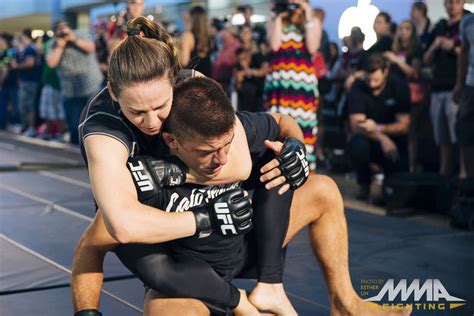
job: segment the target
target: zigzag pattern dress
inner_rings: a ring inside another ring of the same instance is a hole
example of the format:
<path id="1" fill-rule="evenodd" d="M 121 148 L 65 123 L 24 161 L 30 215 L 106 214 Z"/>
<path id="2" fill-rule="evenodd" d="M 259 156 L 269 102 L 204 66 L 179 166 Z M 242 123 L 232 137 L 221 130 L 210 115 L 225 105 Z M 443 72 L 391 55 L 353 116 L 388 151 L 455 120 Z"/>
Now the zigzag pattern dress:
<path id="1" fill-rule="evenodd" d="M 318 123 L 316 111 L 318 106 L 318 97 L 317 80 L 311 56 L 306 48 L 304 40 L 303 29 L 295 25 L 291 24 L 283 28 L 282 42 L 278 51 L 272 51 L 270 61 L 270 71 L 267 75 L 265 80 L 264 95 L 264 106 L 267 111 L 289 115 L 294 118 L 303 131 L 307 155 L 311 170 L 315 170 L 316 164 L 315 148 L 317 143 Z"/>

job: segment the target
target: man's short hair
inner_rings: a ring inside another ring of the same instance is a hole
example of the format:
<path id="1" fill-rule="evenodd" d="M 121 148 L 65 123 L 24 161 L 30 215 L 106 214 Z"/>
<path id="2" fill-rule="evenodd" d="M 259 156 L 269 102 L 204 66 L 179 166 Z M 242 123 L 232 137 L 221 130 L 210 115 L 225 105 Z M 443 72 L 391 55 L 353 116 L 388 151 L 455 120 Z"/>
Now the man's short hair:
<path id="1" fill-rule="evenodd" d="M 63 20 L 58 20 L 54 23 L 53 27 L 53 31 L 55 32 L 60 28 L 64 26 L 66 26 L 70 27 L 69 23 L 67 21 Z"/>
<path id="2" fill-rule="evenodd" d="M 382 11 L 376 15 L 378 16 L 376 17 L 383 17 L 384 19 L 387 24 L 391 24 L 392 20 L 392 19 L 389 13 L 385 12 L 386 11 Z"/>
<path id="3" fill-rule="evenodd" d="M 235 121 L 235 114 L 229 99 L 220 85 L 212 79 L 204 77 L 196 77 L 187 79 L 176 85 L 174 92 L 172 108 L 164 126 L 165 131 L 173 133 L 176 138 L 183 140 L 197 137 L 208 138 L 218 137 L 227 133 L 233 128 Z"/>
<path id="4" fill-rule="evenodd" d="M 418 1 L 413 3 L 412 7 L 422 12 L 423 16 L 426 17 L 427 15 L 427 7 L 425 3 L 421 1 Z"/>
<path id="5" fill-rule="evenodd" d="M 365 71 L 368 73 L 372 73 L 378 70 L 380 70 L 384 71 L 388 66 L 387 62 L 384 56 L 380 53 L 371 53 L 364 64 L 363 69 Z"/>

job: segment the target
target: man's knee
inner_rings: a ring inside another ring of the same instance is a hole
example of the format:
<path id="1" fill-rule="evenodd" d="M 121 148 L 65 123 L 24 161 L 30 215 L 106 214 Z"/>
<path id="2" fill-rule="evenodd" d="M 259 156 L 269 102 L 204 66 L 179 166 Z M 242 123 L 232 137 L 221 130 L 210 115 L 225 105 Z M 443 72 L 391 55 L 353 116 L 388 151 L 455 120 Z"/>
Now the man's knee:
<path id="1" fill-rule="evenodd" d="M 328 212 L 339 212 L 343 211 L 343 200 L 337 185 L 332 178 L 324 175 L 317 175 L 310 175 L 307 182 L 299 189 L 295 191 L 294 201 L 297 201 L 296 208 L 301 209 L 307 214 L 309 213 L 313 219 L 315 219 Z"/>
<path id="2" fill-rule="evenodd" d="M 310 190 L 309 194 L 311 194 L 313 206 L 318 209 L 319 214 L 330 212 L 339 212 L 343 211 L 343 200 L 338 187 L 334 180 L 328 176 L 322 175 L 313 175 L 307 180 L 310 184 Z"/>

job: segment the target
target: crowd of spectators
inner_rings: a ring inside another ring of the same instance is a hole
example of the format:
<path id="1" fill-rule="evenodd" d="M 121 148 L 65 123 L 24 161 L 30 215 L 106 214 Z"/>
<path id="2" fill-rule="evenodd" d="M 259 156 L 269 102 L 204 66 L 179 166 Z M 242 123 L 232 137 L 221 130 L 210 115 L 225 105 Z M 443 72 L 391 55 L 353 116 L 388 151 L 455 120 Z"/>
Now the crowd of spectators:
<path id="1" fill-rule="evenodd" d="M 472 126 L 456 124 L 472 115 L 473 58 L 472 51 L 472 19 L 463 8 L 464 0 L 443 0 L 448 18 L 433 23 L 428 17 L 428 8 L 423 1 L 413 2 L 410 17 L 396 24 L 388 12 L 380 12 L 373 23 L 377 41 L 366 51 L 363 47 L 365 36 L 359 27 L 353 27 L 350 36 L 343 39 L 341 48 L 324 30 L 324 11 L 320 8 L 311 9 L 307 1 L 297 0 L 296 6 L 274 11 L 267 26 L 251 23 L 252 7 L 247 5 L 236 8 L 245 18 L 245 24 L 236 26 L 225 21 L 209 18 L 204 7 L 194 6 L 183 17 L 185 28 L 181 34 L 174 34 L 181 64 L 187 68 L 193 68 L 218 81 L 233 100 L 237 109 L 249 111 L 275 111 L 293 116 L 305 132 L 305 142 L 313 170 L 317 163 L 331 158 L 331 150 L 341 143 L 331 133 L 337 129 L 359 185 L 358 199 L 367 199 L 370 195 L 370 184 L 374 173 L 382 173 L 389 177 L 392 173 L 434 171 L 449 177 L 459 172 L 462 178 L 472 177 Z M 54 36 L 32 38 L 30 29 L 25 28 L 14 36 L 7 34 L 0 34 L 0 129 L 49 140 L 68 141 L 74 144 L 78 142 L 77 127 L 81 110 L 96 92 L 107 83 L 108 57 L 118 42 L 126 36 L 126 21 L 144 14 L 143 0 L 131 0 L 125 13 L 113 23 L 100 20 L 93 24 L 91 33 L 72 29 L 66 21 L 57 21 L 53 27 Z M 463 68 L 458 65 L 463 48 L 467 45 Z M 456 148 L 461 141 L 461 160 L 457 159 Z M 471 95 L 461 97 L 462 89 L 470 91 Z M 326 113 L 334 113 L 336 120 L 331 120 Z"/>

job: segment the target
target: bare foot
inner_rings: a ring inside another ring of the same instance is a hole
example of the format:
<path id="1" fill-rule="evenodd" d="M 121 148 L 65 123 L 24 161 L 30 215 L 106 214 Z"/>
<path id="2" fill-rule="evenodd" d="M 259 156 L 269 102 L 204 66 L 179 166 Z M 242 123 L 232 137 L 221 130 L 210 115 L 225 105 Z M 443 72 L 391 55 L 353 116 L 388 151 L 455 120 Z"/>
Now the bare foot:
<path id="1" fill-rule="evenodd" d="M 345 305 L 339 302 L 333 301 L 331 305 L 331 316 L 406 316 L 410 315 L 412 310 L 409 306 L 402 309 L 394 307 L 383 306 L 372 302 L 364 301 L 358 297 L 353 300 L 351 304 Z"/>
<path id="2" fill-rule="evenodd" d="M 239 289 L 240 295 L 240 300 L 238 305 L 233 311 L 235 316 L 258 316 L 260 315 L 256 307 L 251 304 L 247 296 L 247 294 L 245 290 Z"/>
<path id="3" fill-rule="evenodd" d="M 275 284 L 263 283 L 259 282 L 249 296 L 249 300 L 254 306 L 260 310 L 265 311 L 270 311 L 280 316 L 294 316 L 298 314 L 293 307 L 286 294 L 283 287 L 283 283 Z"/>

